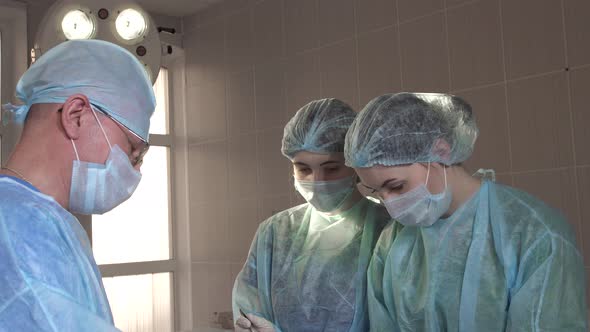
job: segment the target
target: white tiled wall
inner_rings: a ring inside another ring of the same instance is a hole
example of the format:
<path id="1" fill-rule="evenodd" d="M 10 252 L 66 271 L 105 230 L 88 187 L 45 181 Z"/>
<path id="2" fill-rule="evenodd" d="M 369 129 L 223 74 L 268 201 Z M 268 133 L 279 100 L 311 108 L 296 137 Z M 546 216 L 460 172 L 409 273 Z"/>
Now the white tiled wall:
<path id="1" fill-rule="evenodd" d="M 482 167 L 497 169 L 499 181 L 525 189 L 564 211 L 576 232 L 590 272 L 590 133 L 590 96 L 590 0 L 228 0 L 184 20 L 186 54 L 188 121 L 190 149 L 190 174 L 192 259 L 195 326 L 208 326 L 212 312 L 230 310 L 231 285 L 242 264 L 258 223 L 275 212 L 301 202 L 291 187 L 289 162 L 279 153 L 283 124 L 306 102 L 321 97 L 338 97 L 358 109 L 378 94 L 410 90 L 450 92 L 463 96 L 473 105 L 481 133 L 474 155 L 466 165 L 473 170 Z"/>

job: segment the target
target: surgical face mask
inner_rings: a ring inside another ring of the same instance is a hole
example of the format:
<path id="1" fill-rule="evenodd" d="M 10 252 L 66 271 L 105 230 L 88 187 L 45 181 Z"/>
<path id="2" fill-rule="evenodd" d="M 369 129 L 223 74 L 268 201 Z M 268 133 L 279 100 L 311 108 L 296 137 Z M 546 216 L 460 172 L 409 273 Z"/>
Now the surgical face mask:
<path id="1" fill-rule="evenodd" d="M 445 186 L 444 192 L 437 194 L 431 194 L 428 190 L 426 185 L 428 182 L 430 167 L 430 163 L 425 184 L 422 184 L 408 192 L 396 197 L 393 197 L 384 201 L 384 204 L 391 217 L 398 221 L 405 226 L 411 226 L 428 227 L 432 225 L 444 215 L 450 207 L 452 199 L 452 195 L 447 184 L 446 168 L 444 172 Z"/>
<path id="2" fill-rule="evenodd" d="M 77 159 L 73 161 L 69 207 L 72 212 L 89 215 L 90 214 L 102 214 L 111 210 L 128 199 L 136 189 L 141 179 L 141 173 L 133 168 L 126 153 L 118 145 L 112 146 L 93 108 L 93 113 L 110 148 L 110 153 L 104 165 L 102 164 L 80 161 L 79 155 L 74 142 L 71 140 Z"/>
<path id="3" fill-rule="evenodd" d="M 312 205 L 316 209 L 321 212 L 330 212 L 338 209 L 346 200 L 354 190 L 356 183 L 356 177 L 355 175 L 341 179 L 332 181 L 304 181 L 295 179 L 295 187 L 299 193 L 303 196 L 306 201 Z"/>

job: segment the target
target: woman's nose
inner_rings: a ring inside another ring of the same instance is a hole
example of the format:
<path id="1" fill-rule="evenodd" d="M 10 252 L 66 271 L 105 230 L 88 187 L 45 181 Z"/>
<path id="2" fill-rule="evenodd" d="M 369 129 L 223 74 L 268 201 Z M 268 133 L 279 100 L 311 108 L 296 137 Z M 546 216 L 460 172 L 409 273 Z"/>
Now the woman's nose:
<path id="1" fill-rule="evenodd" d="M 325 181 L 325 177 L 324 172 L 320 171 L 314 171 L 313 174 L 313 181 Z"/>

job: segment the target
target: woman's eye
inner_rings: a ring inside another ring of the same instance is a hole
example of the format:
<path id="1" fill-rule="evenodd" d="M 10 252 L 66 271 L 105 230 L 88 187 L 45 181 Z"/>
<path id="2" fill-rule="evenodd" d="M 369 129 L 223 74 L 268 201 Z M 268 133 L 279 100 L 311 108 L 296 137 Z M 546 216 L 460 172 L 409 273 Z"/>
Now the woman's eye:
<path id="1" fill-rule="evenodd" d="M 308 168 L 301 168 L 303 169 L 298 169 L 298 172 L 302 174 L 309 174 L 311 170 Z"/>
<path id="2" fill-rule="evenodd" d="M 336 172 L 341 168 L 337 167 L 329 167 L 331 168 L 327 168 L 324 170 L 331 173 Z"/>
<path id="3" fill-rule="evenodd" d="M 388 188 L 388 192 L 394 192 L 392 193 L 399 192 L 403 189 L 403 184 L 395 184 L 397 185 L 393 185 L 386 187 Z"/>

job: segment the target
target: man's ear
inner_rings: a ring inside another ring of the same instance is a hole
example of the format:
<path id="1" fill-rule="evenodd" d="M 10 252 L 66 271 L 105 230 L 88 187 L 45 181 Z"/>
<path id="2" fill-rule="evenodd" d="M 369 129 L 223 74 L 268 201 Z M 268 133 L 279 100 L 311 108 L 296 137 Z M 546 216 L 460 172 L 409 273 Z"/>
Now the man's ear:
<path id="1" fill-rule="evenodd" d="M 80 130 L 82 122 L 82 117 L 84 113 L 90 109 L 90 104 L 88 99 L 85 95 L 81 94 L 76 94 L 69 97 L 63 105 L 61 111 L 61 116 L 60 120 L 65 132 L 67 137 L 74 140 L 78 139 L 80 135 Z"/>
<path id="2" fill-rule="evenodd" d="M 451 157 L 451 148 L 449 144 L 445 139 L 439 138 L 434 143 L 431 151 L 431 155 L 439 156 L 441 160 L 444 164 L 448 164 Z"/>

